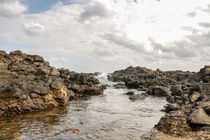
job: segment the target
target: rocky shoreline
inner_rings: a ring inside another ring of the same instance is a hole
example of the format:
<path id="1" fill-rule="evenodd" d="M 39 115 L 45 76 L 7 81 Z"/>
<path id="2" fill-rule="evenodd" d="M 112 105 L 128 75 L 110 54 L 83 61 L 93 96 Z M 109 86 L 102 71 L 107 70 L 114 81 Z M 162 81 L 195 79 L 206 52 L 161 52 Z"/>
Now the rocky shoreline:
<path id="1" fill-rule="evenodd" d="M 165 97 L 169 104 L 166 105 L 164 110 L 166 113 L 160 120 L 156 126 L 148 133 L 142 136 L 142 139 L 150 140 L 157 139 L 206 139 L 210 139 L 210 84 L 210 66 L 206 66 L 198 72 L 194 72 L 172 71 L 162 71 L 158 69 L 154 71 L 150 69 L 143 67 L 129 67 L 123 70 L 116 71 L 108 76 L 109 80 L 116 82 L 124 82 L 126 87 L 132 89 L 136 89 L 142 91 L 149 95 L 161 97 Z"/>
<path id="2" fill-rule="evenodd" d="M 124 93 L 129 97 L 130 100 L 142 100 L 150 96 L 165 97 L 169 104 L 166 105 L 163 111 L 166 113 L 154 127 L 151 131 L 144 135 L 140 139 L 153 140 L 157 139 L 161 140 L 174 139 L 210 139 L 210 70 L 210 66 L 206 66 L 198 72 L 180 71 L 162 71 L 158 69 L 154 71 L 143 67 L 129 67 L 124 70 L 119 70 L 112 73 L 108 76 L 108 80 L 115 82 L 122 82 L 113 86 L 117 89 L 120 88 L 136 89 L 145 93 L 140 94 L 136 94 L 133 92 Z M 34 112 L 38 112 L 42 110 L 47 110 L 54 107 L 65 106 L 72 102 L 70 100 L 86 99 L 93 95 L 98 95 L 102 94 L 106 86 L 99 86 L 99 80 L 95 78 L 98 73 L 77 73 L 70 70 L 62 68 L 58 69 L 52 66 L 40 56 L 36 55 L 30 55 L 23 53 L 20 51 L 14 51 L 9 54 L 0 50 L 0 117 L 5 117 Z"/>
<path id="3" fill-rule="evenodd" d="M 54 107 L 62 106 L 66 106 L 71 99 L 87 98 L 91 95 L 103 94 L 104 86 L 98 86 L 99 81 L 95 78 L 93 74 L 77 73 L 71 71 L 67 69 L 57 69 L 54 67 L 50 66 L 49 62 L 45 61 L 42 56 L 34 55 L 30 55 L 23 53 L 20 51 L 14 51 L 8 54 L 4 51 L 0 51 L 0 112 L 0 116 L 12 116 L 18 114 L 22 114 L 30 112 L 36 112 Z"/>

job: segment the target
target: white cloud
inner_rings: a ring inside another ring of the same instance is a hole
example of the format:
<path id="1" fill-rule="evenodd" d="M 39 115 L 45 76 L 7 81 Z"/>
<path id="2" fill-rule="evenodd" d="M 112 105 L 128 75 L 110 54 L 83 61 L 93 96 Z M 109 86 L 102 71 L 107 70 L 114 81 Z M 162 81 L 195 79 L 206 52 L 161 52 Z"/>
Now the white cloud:
<path id="1" fill-rule="evenodd" d="M 24 23 L 24 31 L 29 35 L 38 35 L 44 32 L 45 31 L 45 27 L 42 25 L 38 23 L 34 23 L 32 22 L 30 23 Z"/>
<path id="2" fill-rule="evenodd" d="M 20 15 L 27 11 L 27 6 L 26 6 L 18 1 L 19 0 L 7 0 L 3 2 L 0 2 L 0 16 L 9 17 L 15 17 Z"/>
<path id="3" fill-rule="evenodd" d="M 165 69 L 173 69 L 198 70 L 202 65 L 207 64 L 209 59 L 210 37 L 210 21 L 209 0 L 202 0 L 202 2 L 197 0 L 167 0 L 157 1 L 153 0 L 137 1 L 137 3 L 129 0 L 88 0 L 80 1 L 70 0 L 73 4 L 63 4 L 60 2 L 47 11 L 37 14 L 31 14 L 27 13 L 23 14 L 17 18 L 6 18 L 0 17 L 0 39 L 5 40 L 11 43 L 26 46 L 23 50 L 30 53 L 43 55 L 54 65 L 60 67 L 70 67 L 70 69 L 80 71 L 112 71 L 118 69 L 127 67 L 129 65 L 140 65 L 156 69 L 157 67 Z"/>
<path id="4" fill-rule="evenodd" d="M 108 10 L 104 4 L 96 1 L 89 3 L 88 5 L 84 7 L 84 11 L 81 14 L 81 20 L 84 21 L 82 20 L 87 20 L 95 17 L 98 18 L 106 18 L 110 16 L 111 16 L 111 14 L 109 10 Z"/>

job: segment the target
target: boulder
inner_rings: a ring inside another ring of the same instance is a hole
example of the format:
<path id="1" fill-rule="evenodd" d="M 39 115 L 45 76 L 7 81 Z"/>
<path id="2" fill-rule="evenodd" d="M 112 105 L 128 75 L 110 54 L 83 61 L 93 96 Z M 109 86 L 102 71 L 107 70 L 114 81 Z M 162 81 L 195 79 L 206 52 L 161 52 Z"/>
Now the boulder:
<path id="1" fill-rule="evenodd" d="M 190 114 L 189 119 L 192 124 L 209 125 L 210 125 L 210 116 L 207 115 L 205 111 L 201 108 L 199 109 L 197 109 Z"/>
<path id="2" fill-rule="evenodd" d="M 159 131 L 163 132 L 170 135 L 185 135 L 185 134 L 190 132 L 192 130 L 188 123 L 187 117 L 185 113 L 183 111 L 179 110 L 177 111 L 172 111 L 168 114 L 164 115 L 160 120 L 156 126 L 155 124 L 155 128 Z"/>
<path id="3" fill-rule="evenodd" d="M 166 87 L 162 86 L 151 86 L 148 91 L 148 94 L 156 96 L 165 96 L 173 94 L 172 93 L 170 89 Z"/>

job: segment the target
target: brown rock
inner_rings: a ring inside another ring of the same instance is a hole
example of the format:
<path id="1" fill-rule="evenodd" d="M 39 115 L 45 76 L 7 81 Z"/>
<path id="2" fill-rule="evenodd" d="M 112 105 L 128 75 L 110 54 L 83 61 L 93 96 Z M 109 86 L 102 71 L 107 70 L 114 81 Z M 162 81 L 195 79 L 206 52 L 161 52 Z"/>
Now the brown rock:
<path id="1" fill-rule="evenodd" d="M 167 133 L 165 134 L 176 135 L 186 135 L 184 134 L 192 130 L 191 129 L 191 128 L 187 122 L 187 117 L 185 113 L 181 111 L 175 111 L 168 114 L 167 114 L 161 118 L 159 122 L 155 127 L 157 129 L 162 132 Z"/>
<path id="2" fill-rule="evenodd" d="M 60 76 L 60 73 L 56 68 L 52 67 L 51 69 L 50 76 Z"/>
<path id="3" fill-rule="evenodd" d="M 148 94 L 156 96 L 165 96 L 173 94 L 172 93 L 170 89 L 166 87 L 160 86 L 151 86 L 149 89 Z"/>
<path id="4" fill-rule="evenodd" d="M 210 125 L 210 118 L 202 108 L 201 108 L 199 109 L 198 109 L 194 111 L 190 114 L 189 119 L 192 124 L 199 124 L 206 125 Z"/>
<path id="5" fill-rule="evenodd" d="M 196 101 L 201 97 L 200 93 L 196 92 L 194 92 L 191 97 L 190 100 L 191 102 L 195 102 Z"/>

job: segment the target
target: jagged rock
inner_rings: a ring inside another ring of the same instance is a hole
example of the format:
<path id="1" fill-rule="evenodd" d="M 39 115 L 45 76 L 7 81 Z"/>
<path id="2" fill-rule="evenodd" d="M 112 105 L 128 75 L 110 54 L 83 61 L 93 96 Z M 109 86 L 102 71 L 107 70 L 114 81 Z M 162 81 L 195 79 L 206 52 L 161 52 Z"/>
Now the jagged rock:
<path id="1" fill-rule="evenodd" d="M 173 94 L 172 93 L 170 89 L 166 87 L 160 86 L 151 86 L 148 91 L 147 93 L 151 95 L 158 96 L 165 96 Z"/>
<path id="2" fill-rule="evenodd" d="M 51 69 L 50 76 L 60 76 L 60 73 L 56 68 L 52 67 Z"/>
<path id="3" fill-rule="evenodd" d="M 201 106 L 205 111 L 206 113 L 210 115 L 210 101 L 206 102 L 203 102 L 201 105 Z"/>
<path id="4" fill-rule="evenodd" d="M 194 111 L 190 114 L 189 119 L 192 124 L 197 124 L 206 125 L 210 125 L 210 116 L 207 115 L 205 111 L 201 108 L 199 109 L 198 109 Z"/>
<path id="5" fill-rule="evenodd" d="M 34 62 L 44 62 L 44 61 L 43 57 L 36 55 L 34 55 Z"/>
<path id="6" fill-rule="evenodd" d="M 175 103 L 175 101 L 174 96 L 168 95 L 167 94 L 166 100 L 170 103 Z"/>
<path id="7" fill-rule="evenodd" d="M 196 101 L 201 97 L 200 93 L 196 92 L 194 92 L 191 97 L 190 100 L 191 102 L 195 102 Z"/>
<path id="8" fill-rule="evenodd" d="M 187 122 L 187 118 L 185 113 L 181 111 L 173 111 L 171 112 L 169 113 L 171 114 L 167 114 L 163 116 L 155 127 L 158 130 L 167 134 L 174 135 L 184 135 L 190 131 L 191 131 L 191 128 Z"/>
<path id="9" fill-rule="evenodd" d="M 50 73 L 50 69 L 49 68 L 42 67 L 38 68 L 38 69 L 36 74 L 39 75 L 49 75 Z"/>
<path id="10" fill-rule="evenodd" d="M 210 66 L 206 66 L 200 70 L 200 73 L 206 75 L 210 74 Z"/>
<path id="11" fill-rule="evenodd" d="M 160 96 L 166 96 L 166 100 L 171 103 L 175 103 L 175 106 L 169 105 L 165 106 L 165 111 L 169 113 L 164 116 L 161 119 L 156 127 L 160 131 L 176 137 L 179 136 L 184 136 L 189 133 L 193 135 L 192 138 L 205 139 L 206 137 L 206 132 L 201 132 L 193 131 L 198 129 L 198 125 L 190 125 L 190 122 L 188 118 L 191 110 L 196 110 L 197 108 L 201 108 L 205 111 L 207 115 L 210 114 L 210 108 L 208 103 L 210 100 L 210 85 L 209 87 L 210 79 L 210 66 L 206 66 L 198 72 L 180 71 L 181 70 L 173 71 L 164 71 L 158 70 L 154 71 L 143 67 L 129 67 L 123 70 L 119 70 L 114 72 L 108 76 L 109 80 L 116 82 L 124 82 L 127 88 L 132 88 L 139 89 L 143 88 L 148 89 L 147 93 L 151 95 Z M 199 137 L 196 136 L 199 134 Z M 201 135 L 204 133 L 205 135 Z"/>
<path id="12" fill-rule="evenodd" d="M 90 74 L 80 74 L 66 70 L 60 70 L 60 71 L 53 67 L 51 67 L 47 61 L 44 61 L 43 57 L 36 55 L 29 55 L 25 54 L 20 51 L 14 51 L 8 54 L 4 51 L 0 51 L 0 116 L 7 116 L 24 113 L 30 112 L 34 112 L 46 109 L 53 107 L 63 106 L 67 105 L 69 100 L 73 99 L 78 96 L 74 92 L 74 91 L 78 94 L 83 95 L 102 94 L 104 89 L 105 88 L 96 85 L 100 82 Z M 72 87 L 68 89 L 67 86 L 69 87 L 70 84 L 74 84 L 78 86 L 73 92 Z M 74 80 L 70 79 L 76 75 L 79 77 Z"/>
<path id="13" fill-rule="evenodd" d="M 62 89 L 60 88 L 64 85 L 59 81 L 56 81 L 56 80 L 52 82 L 50 86 L 54 89 L 58 89 L 56 90 Z"/>
<path id="14" fill-rule="evenodd" d="M 50 89 L 49 86 L 44 86 L 44 84 L 40 83 L 36 83 L 38 84 L 33 87 L 32 92 L 37 93 L 41 95 L 46 95 Z"/>

